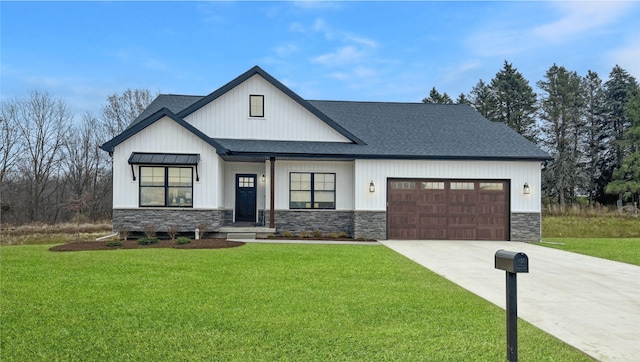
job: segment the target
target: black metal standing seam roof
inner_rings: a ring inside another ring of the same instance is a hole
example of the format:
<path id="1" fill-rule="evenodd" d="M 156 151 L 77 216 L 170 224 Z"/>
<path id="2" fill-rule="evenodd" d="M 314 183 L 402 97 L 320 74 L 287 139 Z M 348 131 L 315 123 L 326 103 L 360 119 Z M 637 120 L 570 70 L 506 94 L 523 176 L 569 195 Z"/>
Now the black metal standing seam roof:
<path id="1" fill-rule="evenodd" d="M 161 165 L 195 165 L 199 164 L 200 154 L 183 154 L 161 153 L 137 153 L 133 152 L 128 161 L 129 164 L 138 164 Z"/>

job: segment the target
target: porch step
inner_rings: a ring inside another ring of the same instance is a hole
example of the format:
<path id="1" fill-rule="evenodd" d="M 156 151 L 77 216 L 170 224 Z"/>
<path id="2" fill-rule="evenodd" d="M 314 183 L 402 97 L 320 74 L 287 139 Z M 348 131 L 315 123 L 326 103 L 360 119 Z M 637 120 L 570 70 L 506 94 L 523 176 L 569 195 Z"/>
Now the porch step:
<path id="1" fill-rule="evenodd" d="M 217 232 L 226 233 L 241 233 L 245 232 L 262 233 L 275 233 L 275 228 L 264 227 L 258 226 L 224 226 L 216 230 Z"/>
<path id="2" fill-rule="evenodd" d="M 213 237 L 225 238 L 230 239 L 254 239 L 258 237 L 265 238 L 269 235 L 275 234 L 276 230 L 275 228 L 264 227 L 258 226 L 225 226 L 213 231 Z"/>
<path id="3" fill-rule="evenodd" d="M 256 239 L 256 233 L 250 233 L 246 232 L 242 233 L 238 232 L 233 232 L 235 233 L 227 233 L 226 238 L 229 239 Z"/>

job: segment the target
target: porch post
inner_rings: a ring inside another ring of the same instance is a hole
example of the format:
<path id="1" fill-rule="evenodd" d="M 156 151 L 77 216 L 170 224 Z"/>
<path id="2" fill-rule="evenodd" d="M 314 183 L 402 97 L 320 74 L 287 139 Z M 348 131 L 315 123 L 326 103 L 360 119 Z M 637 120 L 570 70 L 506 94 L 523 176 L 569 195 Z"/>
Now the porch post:
<path id="1" fill-rule="evenodd" d="M 274 208 L 275 203 L 274 199 L 275 189 L 275 157 L 270 157 L 270 222 L 269 227 L 271 228 L 275 228 L 275 224 L 274 215 L 275 215 Z"/>

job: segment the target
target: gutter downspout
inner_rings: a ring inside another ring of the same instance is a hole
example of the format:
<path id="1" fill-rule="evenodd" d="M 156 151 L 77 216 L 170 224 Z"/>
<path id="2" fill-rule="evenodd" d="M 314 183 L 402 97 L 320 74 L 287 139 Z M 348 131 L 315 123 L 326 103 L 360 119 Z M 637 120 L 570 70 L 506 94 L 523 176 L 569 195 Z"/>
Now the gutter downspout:
<path id="1" fill-rule="evenodd" d="M 115 233 L 105 236 L 97 238 L 96 237 L 96 241 L 100 241 L 113 237 L 120 234 L 118 233 L 120 232 L 115 232 Z"/>

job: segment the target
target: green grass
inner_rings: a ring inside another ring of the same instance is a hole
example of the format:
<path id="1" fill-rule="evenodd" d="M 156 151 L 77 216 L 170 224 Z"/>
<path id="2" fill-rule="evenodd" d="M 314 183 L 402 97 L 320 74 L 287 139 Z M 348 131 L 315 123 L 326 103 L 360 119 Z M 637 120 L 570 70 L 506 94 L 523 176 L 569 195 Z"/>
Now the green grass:
<path id="1" fill-rule="evenodd" d="M 578 253 L 627 263 L 631 264 L 640 265 L 640 238 L 544 238 L 542 245 L 544 246 Z"/>
<path id="2" fill-rule="evenodd" d="M 384 247 L 337 245 L 281 245 L 249 244 L 238 248 L 210 250 L 146 249 L 56 253 L 41 245 L 0 247 L 1 305 L 0 359 L 4 361 L 140 361 L 226 360 L 232 361 L 500 361 L 505 359 L 505 316 L 504 311 Z M 521 361 L 590 361 L 585 355 L 521 320 L 519 324 L 520 356 Z"/>
<path id="3" fill-rule="evenodd" d="M 596 215 L 592 216 L 576 215 L 553 216 L 545 215 L 542 218 L 542 232 L 543 238 L 640 238 L 640 218 L 630 216 L 626 217 L 611 215 Z"/>

